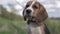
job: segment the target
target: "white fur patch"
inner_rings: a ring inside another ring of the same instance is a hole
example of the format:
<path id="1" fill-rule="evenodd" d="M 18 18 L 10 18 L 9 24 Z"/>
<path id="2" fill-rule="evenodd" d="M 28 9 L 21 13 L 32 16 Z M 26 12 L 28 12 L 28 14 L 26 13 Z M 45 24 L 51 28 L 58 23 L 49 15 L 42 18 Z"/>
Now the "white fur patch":
<path id="1" fill-rule="evenodd" d="M 31 33 L 32 34 L 43 34 L 41 32 L 41 28 L 39 27 L 35 27 L 32 25 L 27 25 L 27 34 Z"/>
<path id="2" fill-rule="evenodd" d="M 32 34 L 41 34 L 41 30 L 40 27 L 30 27 Z"/>

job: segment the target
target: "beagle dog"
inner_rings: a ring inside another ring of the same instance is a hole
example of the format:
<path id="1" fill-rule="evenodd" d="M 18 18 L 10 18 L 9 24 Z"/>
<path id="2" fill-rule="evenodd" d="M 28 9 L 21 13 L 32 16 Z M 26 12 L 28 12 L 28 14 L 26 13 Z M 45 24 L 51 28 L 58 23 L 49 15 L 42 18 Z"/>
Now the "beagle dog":
<path id="1" fill-rule="evenodd" d="M 31 1 L 27 2 L 26 6 L 23 11 L 23 16 L 25 21 L 27 21 L 27 34 L 50 34 L 50 33 L 46 25 L 45 23 L 44 25 L 44 20 L 47 19 L 48 15 L 46 11 L 46 10 L 42 4 L 39 3 L 41 2 L 35 1 Z"/>

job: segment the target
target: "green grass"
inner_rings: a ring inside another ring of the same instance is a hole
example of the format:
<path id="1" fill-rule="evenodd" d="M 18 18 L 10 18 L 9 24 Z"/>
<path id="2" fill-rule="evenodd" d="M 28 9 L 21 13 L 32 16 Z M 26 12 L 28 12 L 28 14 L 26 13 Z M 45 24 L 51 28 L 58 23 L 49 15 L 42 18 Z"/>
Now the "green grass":
<path id="1" fill-rule="evenodd" d="M 0 18 L 0 34 L 24 34 L 25 32 L 25 27 L 24 29 L 25 24 L 24 21 L 15 20 L 11 20 L 1 17 Z"/>
<path id="2" fill-rule="evenodd" d="M 25 34 L 26 30 L 25 32 L 25 28 L 26 22 L 22 20 L 10 20 L 3 17 L 0 17 L 0 34 Z M 47 19 L 45 22 L 48 27 L 50 32 L 52 33 L 50 34 L 60 34 L 60 18 L 59 20 L 57 19 Z"/>
<path id="3" fill-rule="evenodd" d="M 47 19 L 45 22 L 49 29 L 51 33 L 52 34 L 60 34 L 60 18 L 59 20 L 57 19 Z"/>

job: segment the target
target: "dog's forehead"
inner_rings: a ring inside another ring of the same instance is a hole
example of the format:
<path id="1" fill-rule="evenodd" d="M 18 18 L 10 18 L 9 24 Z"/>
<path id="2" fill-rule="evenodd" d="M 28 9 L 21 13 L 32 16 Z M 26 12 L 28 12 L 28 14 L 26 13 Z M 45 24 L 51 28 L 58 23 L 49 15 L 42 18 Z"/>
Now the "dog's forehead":
<path id="1" fill-rule="evenodd" d="M 26 3 L 28 4 L 26 5 L 31 5 L 38 4 L 36 5 L 41 4 L 39 2 L 35 1 L 30 1 Z"/>

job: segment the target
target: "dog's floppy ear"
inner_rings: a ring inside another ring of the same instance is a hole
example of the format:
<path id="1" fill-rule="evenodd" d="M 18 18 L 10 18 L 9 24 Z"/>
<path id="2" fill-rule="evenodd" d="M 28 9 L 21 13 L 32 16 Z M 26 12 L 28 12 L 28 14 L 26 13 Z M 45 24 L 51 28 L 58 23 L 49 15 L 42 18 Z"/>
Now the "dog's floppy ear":
<path id="1" fill-rule="evenodd" d="M 26 17 L 25 8 L 23 11 L 23 17 L 26 22 Z"/>
<path id="2" fill-rule="evenodd" d="M 48 16 L 48 15 L 45 8 L 42 6 L 40 6 L 40 11 L 39 9 L 38 17 L 39 21 L 44 21 Z"/>

